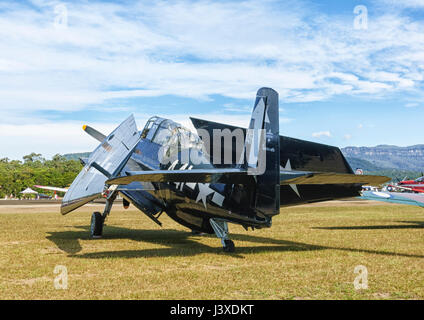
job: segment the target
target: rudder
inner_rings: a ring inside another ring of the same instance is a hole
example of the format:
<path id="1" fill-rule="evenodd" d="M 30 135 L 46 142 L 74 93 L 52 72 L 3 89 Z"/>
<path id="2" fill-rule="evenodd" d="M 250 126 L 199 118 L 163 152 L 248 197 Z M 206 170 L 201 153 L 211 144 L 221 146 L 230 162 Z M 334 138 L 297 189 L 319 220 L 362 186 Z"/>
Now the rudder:
<path id="1" fill-rule="evenodd" d="M 266 216 L 272 216 L 279 213 L 280 205 L 280 148 L 279 125 L 279 106 L 278 93 L 274 90 L 270 88 L 260 88 L 257 93 L 255 104 L 246 137 L 245 151 L 246 157 L 245 167 L 250 175 L 254 175 L 256 180 L 255 195 L 255 210 Z"/>

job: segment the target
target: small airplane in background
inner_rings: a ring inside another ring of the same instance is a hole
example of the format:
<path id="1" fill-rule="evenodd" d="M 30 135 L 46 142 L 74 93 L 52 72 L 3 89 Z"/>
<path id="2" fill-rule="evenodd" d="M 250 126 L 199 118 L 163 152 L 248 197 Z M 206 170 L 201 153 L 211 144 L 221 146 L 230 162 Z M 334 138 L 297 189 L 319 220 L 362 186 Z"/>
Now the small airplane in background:
<path id="1" fill-rule="evenodd" d="M 130 116 L 107 136 L 88 126 L 83 126 L 83 130 L 101 143 L 84 162 L 85 166 L 73 182 L 62 200 L 61 213 L 66 214 L 99 197 L 106 197 L 106 204 L 103 213 L 94 212 L 91 219 L 90 236 L 95 239 L 102 236 L 104 222 L 111 211 L 112 205 L 118 194 L 122 195 L 125 208 L 132 204 L 158 225 L 162 225 L 159 219 L 163 212 L 180 224 L 195 232 L 216 234 L 221 240 L 225 252 L 234 252 L 234 244 L 228 237 L 228 223 L 239 224 L 246 229 L 269 228 L 272 224 L 272 218 L 280 213 L 280 207 L 359 196 L 363 184 L 381 185 L 391 179 L 383 176 L 355 175 L 340 150 L 334 147 L 279 135 L 279 101 L 277 92 L 269 88 L 261 88 L 257 93 L 249 126 L 245 129 L 214 122 L 191 118 L 197 134 L 168 119 L 153 117 L 148 120 L 143 130 L 138 131 L 134 117 Z M 223 134 L 215 139 L 217 132 Z M 242 143 L 236 139 L 241 136 Z M 226 161 L 228 154 L 231 162 Z"/>
<path id="2" fill-rule="evenodd" d="M 54 195 L 53 198 L 55 199 L 59 198 L 57 196 L 57 192 L 64 193 L 66 193 L 67 192 L 69 188 L 64 188 L 48 186 L 34 185 L 35 188 L 37 188 L 45 190 L 54 191 Z"/>
<path id="3" fill-rule="evenodd" d="M 375 189 L 370 189 L 364 188 L 361 197 L 362 199 L 388 202 L 402 204 L 413 205 L 421 207 L 424 207 L 424 177 L 421 177 L 414 180 L 402 180 L 395 184 L 390 184 L 386 187 L 381 190 Z"/>
<path id="4" fill-rule="evenodd" d="M 424 193 L 424 176 L 423 176 L 413 180 L 403 180 L 393 185 L 388 186 L 396 190 L 398 189 L 412 192 L 417 193 Z"/>
<path id="5" fill-rule="evenodd" d="M 34 187 L 42 189 L 47 190 L 58 192 L 66 193 L 67 192 L 69 188 L 64 188 L 48 186 L 34 185 Z"/>

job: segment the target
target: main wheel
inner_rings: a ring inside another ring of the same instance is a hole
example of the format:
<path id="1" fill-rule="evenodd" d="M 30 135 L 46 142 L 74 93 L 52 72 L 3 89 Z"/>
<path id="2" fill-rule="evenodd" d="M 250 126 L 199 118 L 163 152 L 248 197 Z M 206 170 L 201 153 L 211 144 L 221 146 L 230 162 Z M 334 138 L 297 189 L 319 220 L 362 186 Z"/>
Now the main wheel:
<path id="1" fill-rule="evenodd" d="M 230 253 L 235 251 L 235 246 L 233 241 L 231 240 L 224 240 L 225 246 L 223 248 L 224 252 L 230 252 Z"/>
<path id="2" fill-rule="evenodd" d="M 95 239 L 101 238 L 102 234 L 104 220 L 102 214 L 99 212 L 94 212 L 92 215 L 91 219 L 90 230 L 90 238 Z"/>

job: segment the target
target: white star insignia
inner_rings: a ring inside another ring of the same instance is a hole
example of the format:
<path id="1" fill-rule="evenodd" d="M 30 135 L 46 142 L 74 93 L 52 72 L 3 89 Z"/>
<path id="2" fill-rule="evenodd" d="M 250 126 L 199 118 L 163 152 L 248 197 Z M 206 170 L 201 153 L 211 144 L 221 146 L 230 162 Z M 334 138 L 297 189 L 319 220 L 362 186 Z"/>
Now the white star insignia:
<path id="1" fill-rule="evenodd" d="M 196 203 L 201 200 L 202 200 L 203 203 L 206 210 L 207 209 L 206 202 L 207 201 L 206 199 L 208 195 L 214 193 L 215 191 L 209 187 L 209 183 L 204 184 L 202 183 L 198 183 L 199 191 L 196 201 Z"/>
<path id="2" fill-rule="evenodd" d="M 202 200 L 205 209 L 207 209 L 207 196 L 213 194 L 212 202 L 220 206 L 222 206 L 225 197 L 219 193 L 209 187 L 209 183 L 204 184 L 202 183 L 175 183 L 177 189 L 181 191 L 183 190 L 183 186 L 186 185 L 191 189 L 194 190 L 196 185 L 200 186 L 199 187 L 199 191 L 197 196 L 196 203 Z M 179 170 L 187 170 L 185 169 L 191 170 L 193 166 L 188 166 L 188 164 L 183 164 Z M 167 170 L 174 170 L 179 160 L 175 160 Z"/>
<path id="3" fill-rule="evenodd" d="M 289 184 L 289 185 L 292 189 L 298 196 L 299 198 L 301 197 L 296 184 Z M 292 171 L 292 170 L 290 162 L 290 159 L 288 159 L 288 160 L 285 167 L 283 167 L 281 168 L 288 171 Z"/>

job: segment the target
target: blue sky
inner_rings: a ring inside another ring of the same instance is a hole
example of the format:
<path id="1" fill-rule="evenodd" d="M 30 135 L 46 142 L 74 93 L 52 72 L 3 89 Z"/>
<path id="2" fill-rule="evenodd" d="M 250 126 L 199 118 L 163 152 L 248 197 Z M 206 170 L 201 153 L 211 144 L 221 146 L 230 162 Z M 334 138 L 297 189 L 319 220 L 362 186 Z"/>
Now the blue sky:
<path id="1" fill-rule="evenodd" d="M 18 159 L 31 152 L 40 152 L 48 158 L 57 153 L 79 152 L 94 149 L 97 143 L 81 131 L 82 124 L 89 124 L 108 133 L 131 113 L 135 115 L 140 128 L 151 114 L 168 117 L 189 126 L 188 115 L 247 127 L 257 88 L 267 86 L 276 89 L 280 96 L 280 132 L 285 135 L 338 146 L 373 146 L 381 144 L 411 145 L 424 143 L 424 135 L 421 128 L 424 117 L 424 0 L 326 1 L 297 0 L 281 1 L 108 1 L 14 1 L 2 0 L 0 5 L 0 157 Z"/>

